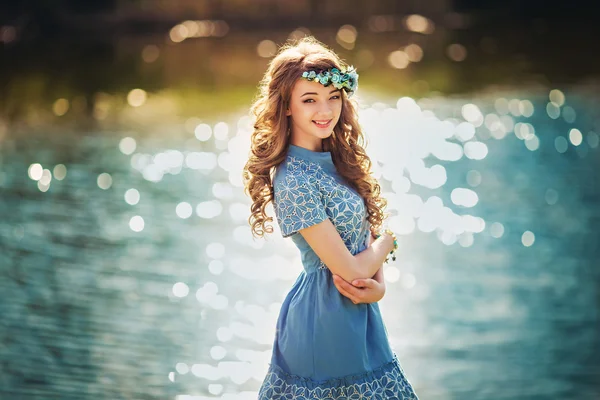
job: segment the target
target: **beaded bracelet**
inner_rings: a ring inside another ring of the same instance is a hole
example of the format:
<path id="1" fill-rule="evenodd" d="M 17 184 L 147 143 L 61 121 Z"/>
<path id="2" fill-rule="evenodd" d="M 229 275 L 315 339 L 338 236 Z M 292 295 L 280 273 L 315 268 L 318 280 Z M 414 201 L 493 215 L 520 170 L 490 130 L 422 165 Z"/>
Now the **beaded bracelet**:
<path id="1" fill-rule="evenodd" d="M 384 232 L 392 236 L 394 248 L 393 249 L 385 259 L 385 263 L 389 263 L 388 262 L 391 255 L 392 261 L 395 261 L 396 259 L 395 251 L 398 249 L 398 244 L 396 235 L 390 230 L 386 229 Z M 375 234 L 375 239 L 378 239 L 381 235 L 382 234 L 377 234 L 376 236 Z"/>

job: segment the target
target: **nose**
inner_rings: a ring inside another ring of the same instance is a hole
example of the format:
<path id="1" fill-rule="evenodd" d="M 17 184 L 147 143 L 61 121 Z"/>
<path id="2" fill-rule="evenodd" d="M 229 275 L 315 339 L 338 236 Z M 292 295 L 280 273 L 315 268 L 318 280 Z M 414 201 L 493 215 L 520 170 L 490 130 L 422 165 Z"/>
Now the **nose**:
<path id="1" fill-rule="evenodd" d="M 319 117 L 323 117 L 323 119 L 325 119 L 330 118 L 333 114 L 333 109 L 330 103 L 328 102 L 321 102 L 319 106 L 317 114 Z"/>

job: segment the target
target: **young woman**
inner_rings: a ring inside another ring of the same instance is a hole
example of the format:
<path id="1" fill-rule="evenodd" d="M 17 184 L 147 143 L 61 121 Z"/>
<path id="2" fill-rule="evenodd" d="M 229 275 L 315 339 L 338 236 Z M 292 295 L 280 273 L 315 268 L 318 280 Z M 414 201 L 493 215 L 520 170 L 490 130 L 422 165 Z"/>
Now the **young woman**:
<path id="1" fill-rule="evenodd" d="M 356 91 L 358 76 L 355 70 L 344 65 L 337 55 L 313 38 L 305 38 L 293 45 L 286 45 L 272 60 L 260 86 L 260 94 L 252 108 L 256 120 L 251 142 L 251 153 L 244 169 L 245 190 L 252 200 L 250 223 L 255 237 L 273 232 L 272 219 L 266 215 L 266 207 L 271 201 L 283 237 L 290 237 L 300 251 L 304 269 L 283 302 L 278 320 L 270 368 L 259 392 L 259 399 L 418 399 L 389 344 L 377 302 L 385 292 L 382 267 L 398 245 L 390 230 L 378 235 L 384 219 L 385 200 L 380 197 L 380 186 L 370 174 L 371 163 L 363 148 L 364 138 L 357 120 L 356 107 L 348 98 Z"/>

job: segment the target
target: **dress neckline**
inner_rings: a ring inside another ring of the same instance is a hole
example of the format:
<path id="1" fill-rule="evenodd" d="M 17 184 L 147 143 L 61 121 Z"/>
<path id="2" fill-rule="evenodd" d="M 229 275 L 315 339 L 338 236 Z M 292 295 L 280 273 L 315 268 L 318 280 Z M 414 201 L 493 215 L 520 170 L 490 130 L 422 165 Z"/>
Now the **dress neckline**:
<path id="1" fill-rule="evenodd" d="M 315 162 L 321 165 L 327 165 L 334 166 L 332 159 L 331 152 L 319 152 L 310 150 L 290 143 L 288 150 L 288 155 L 295 156 L 307 160 Z"/>

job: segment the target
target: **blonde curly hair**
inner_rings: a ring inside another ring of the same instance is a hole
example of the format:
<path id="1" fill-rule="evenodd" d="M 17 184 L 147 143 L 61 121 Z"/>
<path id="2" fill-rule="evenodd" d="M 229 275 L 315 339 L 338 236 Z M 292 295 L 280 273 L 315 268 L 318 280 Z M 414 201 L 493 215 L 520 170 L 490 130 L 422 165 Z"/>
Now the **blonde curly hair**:
<path id="1" fill-rule="evenodd" d="M 259 86 L 259 93 L 251 108 L 251 112 L 255 119 L 254 128 L 251 138 L 251 152 L 243 170 L 244 191 L 252 199 L 251 214 L 248 221 L 254 237 L 263 237 L 265 233 L 273 233 L 273 227 L 266 224 L 274 220 L 266 214 L 266 206 L 274 200 L 273 180 L 275 168 L 285 160 L 290 140 L 290 120 L 286 113 L 294 85 L 305 70 L 323 70 L 333 68 L 340 69 L 345 65 L 335 53 L 313 37 L 306 37 L 296 42 L 284 45 L 272 60 Z M 373 231 L 379 231 L 385 217 L 383 211 L 388 203 L 380 196 L 381 189 L 377 181 L 371 174 L 371 162 L 364 149 L 365 139 L 357 119 L 356 104 L 342 91 L 342 111 L 338 122 L 333 130 L 333 134 L 323 140 L 323 151 L 330 151 L 337 171 L 349 185 L 355 189 L 363 199 L 367 210 L 367 217 Z"/>

